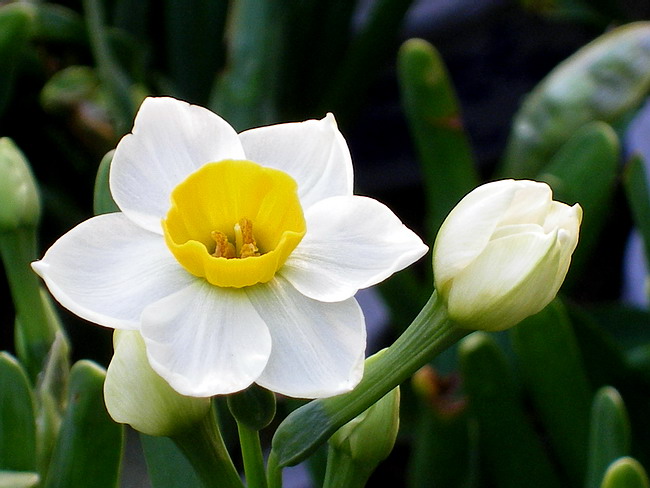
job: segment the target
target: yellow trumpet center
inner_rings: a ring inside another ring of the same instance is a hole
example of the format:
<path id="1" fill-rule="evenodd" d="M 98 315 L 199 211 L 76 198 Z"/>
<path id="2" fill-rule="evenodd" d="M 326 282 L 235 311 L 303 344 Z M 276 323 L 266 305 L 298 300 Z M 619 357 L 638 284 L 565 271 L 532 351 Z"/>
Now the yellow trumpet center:
<path id="1" fill-rule="evenodd" d="M 297 184 L 290 176 L 281 171 L 261 166 L 253 162 L 244 160 L 225 160 L 218 162 L 208 163 L 190 175 L 173 190 L 171 196 L 171 207 L 162 223 L 166 244 L 181 265 L 189 272 L 217 286 L 239 288 L 269 281 L 302 239 L 307 228 L 297 193 Z"/>

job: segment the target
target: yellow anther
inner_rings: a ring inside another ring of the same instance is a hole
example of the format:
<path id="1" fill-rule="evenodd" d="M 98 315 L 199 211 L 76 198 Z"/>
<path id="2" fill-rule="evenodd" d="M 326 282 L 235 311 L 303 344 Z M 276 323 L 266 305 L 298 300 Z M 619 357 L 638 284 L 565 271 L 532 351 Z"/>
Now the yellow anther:
<path id="1" fill-rule="evenodd" d="M 235 247 L 228 241 L 227 237 L 224 233 L 217 231 L 212 231 L 211 234 L 212 240 L 213 238 L 216 243 L 215 251 L 212 254 L 212 256 L 217 257 L 233 258 L 236 257 L 235 251 Z"/>
<path id="2" fill-rule="evenodd" d="M 257 247 L 255 239 L 253 235 L 253 222 L 246 218 L 241 218 L 238 223 L 236 223 L 234 227 L 237 253 L 241 259 L 253 256 L 260 256 L 259 250 Z"/>

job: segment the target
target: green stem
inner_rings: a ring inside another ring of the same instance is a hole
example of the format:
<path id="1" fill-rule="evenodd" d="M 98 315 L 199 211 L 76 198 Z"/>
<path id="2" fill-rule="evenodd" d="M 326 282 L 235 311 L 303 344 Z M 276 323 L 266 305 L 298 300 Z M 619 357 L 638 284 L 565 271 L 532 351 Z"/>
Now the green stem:
<path id="1" fill-rule="evenodd" d="M 435 291 L 426 305 L 403 334 L 379 357 L 367 364 L 363 378 L 353 391 L 330 398 L 315 400 L 291 413 L 278 428 L 273 440 L 273 448 L 280 466 L 287 466 L 296 464 L 307 457 L 332 435 L 337 429 L 354 418 L 380 399 L 387 393 L 407 379 L 416 371 L 443 351 L 471 332 L 471 330 L 461 329 L 448 319 L 446 307 Z"/>
<path id="2" fill-rule="evenodd" d="M 274 452 L 272 450 L 267 460 L 267 472 L 268 488 L 282 488 L 282 468 L 278 465 L 277 458 Z"/>
<path id="3" fill-rule="evenodd" d="M 206 488 L 243 488 L 244 486 L 225 446 L 213 410 L 192 429 L 171 438 L 188 459 Z"/>
<path id="4" fill-rule="evenodd" d="M 56 332 L 50 324 L 41 293 L 41 288 L 38 276 L 30 269 L 30 262 L 36 259 L 36 230 L 32 227 L 20 227 L 15 230 L 0 233 L 0 252 L 7 276 L 18 320 L 16 334 L 17 348 L 21 361 L 27 369 L 31 380 L 35 380 L 43 365 L 45 359 L 54 340 Z"/>
<path id="5" fill-rule="evenodd" d="M 267 484 L 264 463 L 258 431 L 248 427 L 241 422 L 237 422 L 246 481 L 248 488 L 267 488 Z"/>
<path id="6" fill-rule="evenodd" d="M 341 451 L 330 447 L 328 454 L 326 473 L 323 488 L 363 488 L 371 475 L 373 470 L 362 463 L 355 462 L 348 455 Z"/>

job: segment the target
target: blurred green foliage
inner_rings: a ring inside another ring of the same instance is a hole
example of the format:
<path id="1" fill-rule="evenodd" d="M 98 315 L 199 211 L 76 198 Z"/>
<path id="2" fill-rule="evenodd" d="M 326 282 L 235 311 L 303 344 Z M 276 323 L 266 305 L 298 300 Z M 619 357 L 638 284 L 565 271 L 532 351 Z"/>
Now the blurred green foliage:
<path id="1" fill-rule="evenodd" d="M 621 246 L 612 248 L 609 242 L 623 242 L 632 223 L 639 229 L 650 257 L 650 198 L 645 161 L 621 150 L 627 124 L 646 101 L 650 87 L 650 23 L 643 21 L 649 13 L 613 0 L 519 0 L 522 11 L 556 20 L 578 22 L 601 34 L 546 75 L 522 102 L 497 168 L 479 167 L 463 117 L 463 110 L 443 55 L 428 40 L 412 39 L 398 47 L 403 20 L 413 0 L 376 0 L 361 18 L 357 14 L 366 3 L 355 0 L 163 0 L 78 0 L 56 1 L 0 1 L 0 137 L 9 137 L 27 155 L 38 183 L 44 213 L 39 229 L 44 246 L 90 214 L 117 210 L 108 190 L 109 152 L 131 127 L 138 105 L 148 95 L 170 95 L 211 108 L 240 129 L 334 113 L 345 135 L 352 132 L 380 74 L 395 64 L 404 120 L 417 158 L 424 204 L 412 210 L 430 246 L 440 224 L 455 203 L 482 180 L 498 177 L 534 178 L 550 183 L 559 201 L 580 202 L 586 212 L 581 241 L 563 296 L 509 333 L 472 335 L 402 391 L 402 427 L 395 452 L 409 455 L 389 457 L 376 476 L 390 472 L 413 488 L 429 481 L 446 487 L 523 486 L 646 487 L 650 453 L 650 317 L 646 309 L 635 309 L 618 301 L 619 283 L 610 283 L 607 304 L 591 289 L 611 263 L 620 271 Z M 117 486 L 124 433 L 107 418 L 101 395 L 104 369 L 90 361 L 76 362 L 70 371 L 71 354 L 105 363 L 110 356 L 110 337 L 64 316 L 64 327 L 27 265 L 38 256 L 35 228 L 1 234 L 4 265 L 12 291 L 3 301 L 2 348 L 13 352 L 0 354 L 0 483 L 29 486 Z M 381 288 L 397 331 L 406 326 L 432 291 L 429 262 L 390 279 Z M 168 440 L 142 438 L 153 487 L 199 486 L 178 449 Z"/>

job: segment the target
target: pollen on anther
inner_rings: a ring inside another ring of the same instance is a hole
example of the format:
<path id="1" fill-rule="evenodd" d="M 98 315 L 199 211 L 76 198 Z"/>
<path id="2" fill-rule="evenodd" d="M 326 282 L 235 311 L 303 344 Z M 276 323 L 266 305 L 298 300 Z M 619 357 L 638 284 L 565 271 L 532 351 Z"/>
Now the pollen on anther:
<path id="1" fill-rule="evenodd" d="M 242 258 L 256 256 L 260 255 L 253 233 L 253 222 L 246 218 L 241 218 L 238 223 L 234 227 L 237 253 L 241 259 Z"/>
<path id="2" fill-rule="evenodd" d="M 215 250 L 212 254 L 212 256 L 217 257 L 224 257 L 229 259 L 236 257 L 235 248 L 228 240 L 227 236 L 223 233 L 218 231 L 212 231 L 211 236 L 214 240 L 216 244 Z"/>

